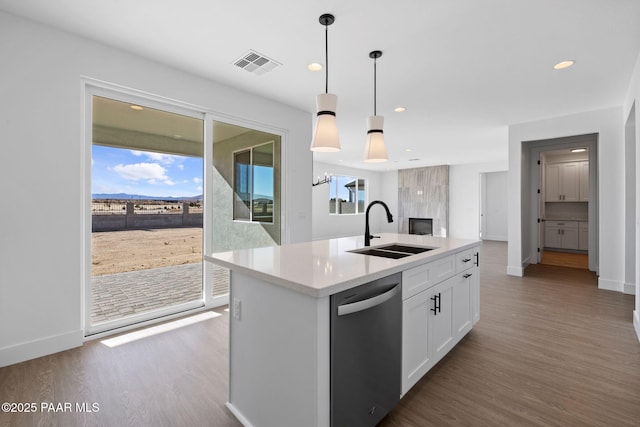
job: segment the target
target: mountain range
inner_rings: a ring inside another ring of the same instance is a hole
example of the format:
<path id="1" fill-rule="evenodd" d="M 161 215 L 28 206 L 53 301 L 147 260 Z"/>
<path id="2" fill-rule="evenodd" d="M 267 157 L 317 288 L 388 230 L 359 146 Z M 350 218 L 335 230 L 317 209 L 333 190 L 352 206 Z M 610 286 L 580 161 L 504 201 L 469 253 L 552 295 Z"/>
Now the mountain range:
<path id="1" fill-rule="evenodd" d="M 188 197 L 162 196 L 150 196 L 133 194 L 123 193 L 114 193 L 110 194 L 104 193 L 92 193 L 92 199 L 125 200 L 151 200 L 174 201 L 203 201 L 203 195 L 199 195 Z"/>

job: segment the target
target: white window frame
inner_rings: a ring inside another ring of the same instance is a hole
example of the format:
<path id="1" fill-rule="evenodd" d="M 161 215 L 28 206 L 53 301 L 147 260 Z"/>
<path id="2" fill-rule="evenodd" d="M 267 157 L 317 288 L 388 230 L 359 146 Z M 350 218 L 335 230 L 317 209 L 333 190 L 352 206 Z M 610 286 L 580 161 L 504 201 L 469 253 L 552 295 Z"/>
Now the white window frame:
<path id="1" fill-rule="evenodd" d="M 249 183 L 250 203 L 249 210 L 250 212 L 249 219 L 239 219 L 235 217 L 235 199 L 234 202 L 233 216 L 232 220 L 238 222 L 271 225 L 276 221 L 273 220 L 269 222 L 263 221 L 255 221 L 253 218 L 253 202 L 254 196 L 253 179 L 254 153 L 254 149 L 268 144 L 272 144 L 274 149 L 272 153 L 272 159 L 274 171 L 273 184 L 272 190 L 274 199 L 273 203 L 275 208 L 275 196 L 276 192 L 275 185 L 276 185 L 275 178 L 275 141 L 270 141 L 268 142 L 262 143 L 240 149 L 232 152 L 232 161 L 233 168 L 232 172 L 233 176 L 233 192 L 235 198 L 236 192 L 235 184 L 236 172 L 236 166 L 235 157 L 237 153 L 249 151 L 250 155 Z"/>
<path id="2" fill-rule="evenodd" d="M 331 186 L 335 184 L 336 204 L 335 212 L 331 212 L 331 208 L 329 206 L 329 214 L 332 215 L 342 216 L 343 215 L 357 215 L 364 214 L 364 206 L 366 206 L 368 197 L 368 179 L 350 175 L 334 175 L 332 174 L 329 179 L 329 203 L 331 203 Z M 338 205 L 337 201 L 338 187 L 339 183 L 338 182 L 339 178 L 346 178 L 355 180 L 355 198 L 355 211 L 347 213 L 338 212 Z M 363 212 L 359 211 L 359 193 L 358 184 L 360 181 L 364 181 L 364 200 L 362 200 L 363 208 Z"/>

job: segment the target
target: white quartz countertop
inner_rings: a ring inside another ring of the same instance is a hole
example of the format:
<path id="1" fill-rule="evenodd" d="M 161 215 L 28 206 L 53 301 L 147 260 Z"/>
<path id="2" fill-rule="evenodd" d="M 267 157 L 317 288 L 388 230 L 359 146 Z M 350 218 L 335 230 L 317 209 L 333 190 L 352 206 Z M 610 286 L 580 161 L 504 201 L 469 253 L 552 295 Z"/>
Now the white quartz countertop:
<path id="1" fill-rule="evenodd" d="M 275 246 L 215 253 L 204 256 L 205 260 L 222 266 L 313 297 L 324 297 L 407 269 L 443 257 L 452 253 L 479 245 L 479 241 L 404 234 L 382 233 L 381 238 L 372 239 L 370 248 L 393 243 L 433 247 L 437 249 L 398 259 L 393 259 L 347 252 L 354 249 L 365 248 L 363 235 Z"/>

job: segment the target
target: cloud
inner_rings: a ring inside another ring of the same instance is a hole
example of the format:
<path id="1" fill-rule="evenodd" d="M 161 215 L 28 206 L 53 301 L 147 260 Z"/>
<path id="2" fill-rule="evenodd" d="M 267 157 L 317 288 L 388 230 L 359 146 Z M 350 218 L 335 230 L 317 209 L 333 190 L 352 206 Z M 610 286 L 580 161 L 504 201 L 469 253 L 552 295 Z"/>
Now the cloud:
<path id="1" fill-rule="evenodd" d="M 155 183 L 156 180 L 165 181 L 170 180 L 166 174 L 166 169 L 158 163 L 137 163 L 135 164 L 126 164 L 128 165 L 119 164 L 113 167 L 113 170 L 121 177 L 127 180 L 132 181 L 147 180 L 151 183 Z"/>
<path id="2" fill-rule="evenodd" d="M 202 183 L 202 179 L 198 177 L 194 177 L 193 180 L 193 182 L 197 184 Z"/>
<path id="3" fill-rule="evenodd" d="M 159 162 L 163 164 L 168 165 L 173 163 L 177 160 L 182 160 L 182 156 L 178 156 L 174 155 L 161 153 L 151 152 L 135 150 L 130 150 L 131 154 L 138 157 L 142 156 L 146 156 L 148 160 Z"/>

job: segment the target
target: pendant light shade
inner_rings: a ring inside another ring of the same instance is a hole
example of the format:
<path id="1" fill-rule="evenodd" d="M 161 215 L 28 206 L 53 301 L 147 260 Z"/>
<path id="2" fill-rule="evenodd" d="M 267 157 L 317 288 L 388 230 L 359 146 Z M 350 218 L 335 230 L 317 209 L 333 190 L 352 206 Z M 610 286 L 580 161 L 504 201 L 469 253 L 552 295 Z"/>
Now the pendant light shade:
<path id="1" fill-rule="evenodd" d="M 384 142 L 383 129 L 384 116 L 370 116 L 367 120 L 367 133 L 364 157 L 365 162 L 383 162 L 389 160 Z"/>
<path id="2" fill-rule="evenodd" d="M 388 160 L 387 152 L 384 141 L 383 131 L 384 117 L 376 115 L 376 60 L 383 55 L 381 51 L 373 51 L 369 53 L 369 57 L 374 59 L 374 115 L 369 117 L 367 120 L 367 134 L 364 155 L 364 161 L 369 163 L 380 162 L 384 162 Z"/>
<path id="3" fill-rule="evenodd" d="M 319 94 L 316 98 L 317 114 L 312 142 L 310 148 L 312 151 L 325 152 L 336 152 L 341 150 L 336 122 L 336 116 L 337 96 L 333 94 L 328 93 L 328 26 L 332 24 L 335 20 L 334 16 L 330 14 L 324 14 L 319 17 L 319 22 L 325 26 L 325 94 Z"/>
<path id="4" fill-rule="evenodd" d="M 337 101 L 337 95 L 325 93 L 317 95 L 316 99 L 317 111 L 318 111 L 314 133 L 311 148 L 312 151 L 325 152 L 336 152 L 341 150 L 336 123 L 336 118 L 335 114 Z"/>

